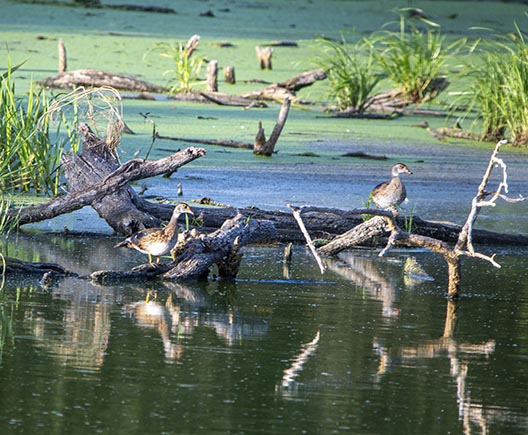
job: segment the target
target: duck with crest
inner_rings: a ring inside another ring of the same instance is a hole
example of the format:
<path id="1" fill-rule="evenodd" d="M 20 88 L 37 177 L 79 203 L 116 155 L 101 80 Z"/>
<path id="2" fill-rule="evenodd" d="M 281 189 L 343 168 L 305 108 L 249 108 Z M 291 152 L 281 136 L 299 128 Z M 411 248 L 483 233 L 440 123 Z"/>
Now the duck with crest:
<path id="1" fill-rule="evenodd" d="M 132 235 L 123 241 L 115 245 L 115 247 L 123 247 L 132 248 L 148 255 L 150 264 L 152 264 L 152 257 L 156 256 L 158 264 L 161 256 L 165 255 L 171 251 L 176 244 L 178 235 L 178 228 L 177 223 L 178 219 L 181 214 L 194 214 L 189 206 L 184 203 L 180 203 L 175 207 L 169 222 L 164 228 L 148 228 L 140 231 Z"/>
<path id="2" fill-rule="evenodd" d="M 377 185 L 371 192 L 371 200 L 378 208 L 385 209 L 393 208 L 393 207 L 398 206 L 405 200 L 407 195 L 405 186 L 398 175 L 403 174 L 412 175 L 412 173 L 406 165 L 402 163 L 398 163 L 392 167 L 391 172 L 392 177 L 391 180 Z"/>

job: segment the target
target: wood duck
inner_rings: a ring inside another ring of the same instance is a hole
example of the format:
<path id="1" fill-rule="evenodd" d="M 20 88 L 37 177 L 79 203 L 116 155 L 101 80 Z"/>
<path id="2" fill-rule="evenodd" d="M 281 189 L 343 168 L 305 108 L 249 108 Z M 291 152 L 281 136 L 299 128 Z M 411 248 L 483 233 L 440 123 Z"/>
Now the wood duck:
<path id="1" fill-rule="evenodd" d="M 157 257 L 158 264 L 160 257 L 170 252 L 175 245 L 177 241 L 178 230 L 177 225 L 177 221 L 180 215 L 185 213 L 193 215 L 194 214 L 188 205 L 184 203 L 180 203 L 175 207 L 169 222 L 164 228 L 150 228 L 142 230 L 132 235 L 123 241 L 114 246 L 132 248 L 148 255 L 150 264 L 152 264 L 152 256 Z"/>
<path id="2" fill-rule="evenodd" d="M 391 171 L 392 177 L 390 181 L 379 184 L 371 191 L 371 201 L 379 208 L 385 209 L 400 205 L 406 198 L 406 189 L 403 183 L 399 177 L 399 174 L 405 174 L 412 175 L 412 173 L 406 165 L 401 163 L 398 163 L 392 167 Z"/>

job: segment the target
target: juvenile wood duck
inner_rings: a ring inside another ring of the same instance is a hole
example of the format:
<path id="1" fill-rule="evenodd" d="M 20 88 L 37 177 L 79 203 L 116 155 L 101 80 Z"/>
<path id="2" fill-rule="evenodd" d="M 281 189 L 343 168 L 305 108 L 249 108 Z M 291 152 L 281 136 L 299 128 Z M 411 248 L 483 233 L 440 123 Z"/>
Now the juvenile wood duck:
<path id="1" fill-rule="evenodd" d="M 188 205 L 184 203 L 180 203 L 175 207 L 169 222 L 164 228 L 150 228 L 142 230 L 132 235 L 123 241 L 115 245 L 115 247 L 123 247 L 132 248 L 148 255 L 149 263 L 152 264 L 152 256 L 157 257 L 158 264 L 160 257 L 170 252 L 177 242 L 178 231 L 177 224 L 178 219 L 181 214 L 194 214 Z"/>
<path id="2" fill-rule="evenodd" d="M 399 177 L 399 174 L 405 174 L 412 175 L 412 173 L 406 165 L 401 163 L 398 163 L 392 167 L 391 171 L 392 177 L 390 181 L 379 184 L 371 191 L 371 200 L 378 208 L 387 209 L 401 204 L 406 198 L 406 189 L 403 183 Z"/>

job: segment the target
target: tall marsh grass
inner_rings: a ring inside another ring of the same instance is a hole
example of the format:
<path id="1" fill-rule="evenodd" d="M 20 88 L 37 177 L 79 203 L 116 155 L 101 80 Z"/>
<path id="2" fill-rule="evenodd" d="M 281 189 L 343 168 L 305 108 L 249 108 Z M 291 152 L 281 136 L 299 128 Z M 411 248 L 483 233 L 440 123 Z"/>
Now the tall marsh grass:
<path id="1" fill-rule="evenodd" d="M 405 97 L 410 101 L 416 103 L 425 101 L 435 96 L 434 86 L 437 80 L 447 74 L 447 65 L 449 60 L 465 46 L 465 40 L 463 39 L 448 43 L 445 35 L 443 35 L 439 27 L 431 27 L 425 30 L 408 24 L 402 15 L 399 22 L 399 31 L 383 30 L 368 39 L 376 50 L 376 61 L 393 83 L 401 89 Z"/>
<path id="2" fill-rule="evenodd" d="M 168 59 L 172 62 L 172 67 L 164 71 L 163 75 L 168 76 L 169 93 L 175 94 L 178 93 L 186 93 L 190 92 L 199 84 L 203 82 L 199 80 L 199 75 L 205 61 L 204 57 L 197 55 L 192 55 L 194 48 L 190 48 L 180 43 L 173 44 L 167 43 L 160 43 L 146 53 L 153 51 L 158 52 L 161 57 Z"/>
<path id="3" fill-rule="evenodd" d="M 362 41 L 352 44 L 348 44 L 343 40 L 341 44 L 325 39 L 319 39 L 318 44 L 322 54 L 317 63 L 325 70 L 329 83 L 329 99 L 335 101 L 339 110 L 349 110 L 361 114 L 368 108 L 369 100 L 378 84 L 383 78 L 381 74 L 377 75 L 373 52 L 369 45 Z"/>
<path id="4" fill-rule="evenodd" d="M 473 125 L 480 129 L 482 140 L 495 142 L 506 138 L 514 145 L 528 144 L 528 45 L 521 31 L 517 28 L 517 32 L 482 44 L 473 57 L 474 63 L 467 68 L 466 78 L 469 82 L 468 91 L 462 93 L 454 104 L 466 107 L 463 119 L 475 111 L 479 116 Z"/>
<path id="5" fill-rule="evenodd" d="M 57 169 L 59 165 L 63 147 L 67 139 L 61 139 L 59 134 L 52 135 L 49 117 L 46 116 L 50 103 L 49 99 L 45 91 L 36 87 L 32 82 L 28 93 L 23 97 L 16 96 L 15 85 L 12 75 L 15 69 L 9 65 L 7 72 L 0 76 L 0 140 L 2 144 L 0 151 L 0 189 L 5 192 L 28 192 L 57 194 L 59 183 L 59 173 Z"/>

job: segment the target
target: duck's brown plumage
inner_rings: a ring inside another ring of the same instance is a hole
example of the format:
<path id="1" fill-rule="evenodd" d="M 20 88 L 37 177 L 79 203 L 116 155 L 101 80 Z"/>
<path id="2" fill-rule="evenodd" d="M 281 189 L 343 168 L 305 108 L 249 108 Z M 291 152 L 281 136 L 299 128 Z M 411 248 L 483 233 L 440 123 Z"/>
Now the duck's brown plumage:
<path id="1" fill-rule="evenodd" d="M 371 191 L 371 201 L 379 208 L 385 209 L 399 205 L 405 200 L 407 195 L 405 186 L 399 177 L 399 174 L 406 174 L 411 175 L 412 173 L 406 165 L 401 163 L 398 163 L 392 167 L 391 172 L 392 177 L 390 181 L 379 184 Z"/>
<path id="2" fill-rule="evenodd" d="M 126 247 L 135 249 L 149 256 L 149 262 L 152 263 L 152 257 L 155 256 L 158 262 L 160 256 L 165 255 L 170 252 L 177 242 L 178 229 L 177 228 L 177 221 L 180 215 L 185 213 L 190 214 L 194 214 L 187 204 L 181 203 L 175 207 L 168 225 L 163 228 L 149 228 L 136 233 L 114 246 L 117 247 Z"/>

